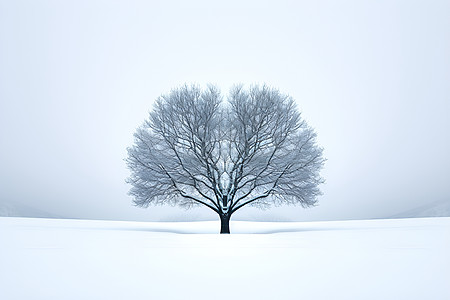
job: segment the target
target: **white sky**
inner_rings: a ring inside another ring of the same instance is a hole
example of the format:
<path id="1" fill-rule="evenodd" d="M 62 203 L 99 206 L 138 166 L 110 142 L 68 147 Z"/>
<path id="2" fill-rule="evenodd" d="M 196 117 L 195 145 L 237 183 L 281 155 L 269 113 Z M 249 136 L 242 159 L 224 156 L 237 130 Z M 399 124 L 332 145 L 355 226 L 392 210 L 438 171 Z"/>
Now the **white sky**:
<path id="1" fill-rule="evenodd" d="M 220 1 L 51 1 L 0 1 L 0 201 L 16 202 L 66 217 L 151 220 L 216 218 L 213 214 L 201 209 L 186 211 L 176 208 L 158 207 L 145 210 L 133 207 L 124 181 L 128 174 L 124 161 L 126 149 L 133 141 L 132 134 L 146 117 L 155 97 L 183 83 L 216 83 L 225 93 L 233 83 L 267 83 L 294 97 L 310 125 L 315 128 L 328 160 L 322 173 L 327 180 L 318 207 L 311 209 L 284 207 L 262 212 L 252 209 L 242 209 L 235 218 L 311 220 L 384 217 L 439 200 L 450 200 L 450 56 L 450 1 Z"/>

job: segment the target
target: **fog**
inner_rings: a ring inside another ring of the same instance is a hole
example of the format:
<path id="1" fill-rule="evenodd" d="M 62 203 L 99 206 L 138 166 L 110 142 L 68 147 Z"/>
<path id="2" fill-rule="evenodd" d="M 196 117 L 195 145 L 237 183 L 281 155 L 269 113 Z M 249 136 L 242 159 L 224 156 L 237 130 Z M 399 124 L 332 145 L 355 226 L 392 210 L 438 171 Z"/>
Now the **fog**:
<path id="1" fill-rule="evenodd" d="M 305 119 L 315 129 L 327 160 L 322 175 L 326 179 L 318 206 L 310 209 L 286 206 L 264 211 L 248 208 L 241 209 L 233 218 L 255 220 L 331 220 L 387 217 L 434 201 L 450 201 L 450 133 L 450 1 L 225 1 L 218 3 L 206 1 L 0 1 L 0 202 L 22 205 L 62 217 L 133 220 L 188 220 L 217 219 L 208 209 L 185 210 L 172 207 L 151 207 L 144 209 L 133 207 L 125 179 L 129 174 L 125 164 L 126 148 L 132 145 L 134 131 L 143 122 L 157 97 L 183 83 L 217 84 L 225 95 L 234 83 L 267 83 L 294 97 Z"/>

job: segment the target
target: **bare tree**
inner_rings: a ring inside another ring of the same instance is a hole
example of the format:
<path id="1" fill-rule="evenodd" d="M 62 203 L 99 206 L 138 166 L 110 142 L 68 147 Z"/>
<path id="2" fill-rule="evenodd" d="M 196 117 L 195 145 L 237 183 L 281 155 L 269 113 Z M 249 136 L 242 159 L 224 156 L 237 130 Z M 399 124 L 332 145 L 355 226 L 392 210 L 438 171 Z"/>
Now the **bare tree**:
<path id="1" fill-rule="evenodd" d="M 158 98 L 148 120 L 135 132 L 135 143 L 128 151 L 127 164 L 131 171 L 128 181 L 132 186 L 130 193 L 134 198 L 135 206 L 147 207 L 151 204 L 172 204 L 189 208 L 196 205 L 205 205 L 219 215 L 221 222 L 221 233 L 229 233 L 229 222 L 231 215 L 244 206 L 249 205 L 265 208 L 275 204 L 299 204 L 305 207 L 314 205 L 320 192 L 318 185 L 323 182 L 319 172 L 323 165 L 322 149 L 317 146 L 315 133 L 301 117 L 292 98 L 270 87 L 256 85 L 247 90 L 240 86 L 232 88 L 227 101 L 223 101 L 219 90 L 213 85 L 204 90 L 196 86 L 184 86 L 173 90 L 169 93 Z"/>

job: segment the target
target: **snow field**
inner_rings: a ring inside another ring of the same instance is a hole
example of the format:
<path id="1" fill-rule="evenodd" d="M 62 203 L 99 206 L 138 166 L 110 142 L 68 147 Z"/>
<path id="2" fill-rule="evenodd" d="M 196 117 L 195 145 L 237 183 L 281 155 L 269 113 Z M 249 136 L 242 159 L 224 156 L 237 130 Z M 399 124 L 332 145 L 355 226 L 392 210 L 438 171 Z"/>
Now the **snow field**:
<path id="1" fill-rule="evenodd" d="M 231 222 L 232 235 L 218 235 L 219 222 L 161 223 L 13 218 L 0 218 L 0 299 L 232 299 L 450 299 L 450 218 L 436 218 L 293 223 Z"/>

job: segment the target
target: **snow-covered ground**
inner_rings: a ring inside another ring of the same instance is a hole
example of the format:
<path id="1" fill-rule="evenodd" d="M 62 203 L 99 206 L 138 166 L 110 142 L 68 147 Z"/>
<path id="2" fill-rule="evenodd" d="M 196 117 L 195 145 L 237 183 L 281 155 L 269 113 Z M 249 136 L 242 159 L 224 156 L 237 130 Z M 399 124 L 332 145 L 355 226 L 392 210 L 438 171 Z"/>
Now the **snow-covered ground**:
<path id="1" fill-rule="evenodd" d="M 450 218 L 438 218 L 290 223 L 231 222 L 232 235 L 218 235 L 219 222 L 158 223 L 12 218 L 0 218 L 0 299 L 128 299 L 309 299 L 450 299 Z"/>

